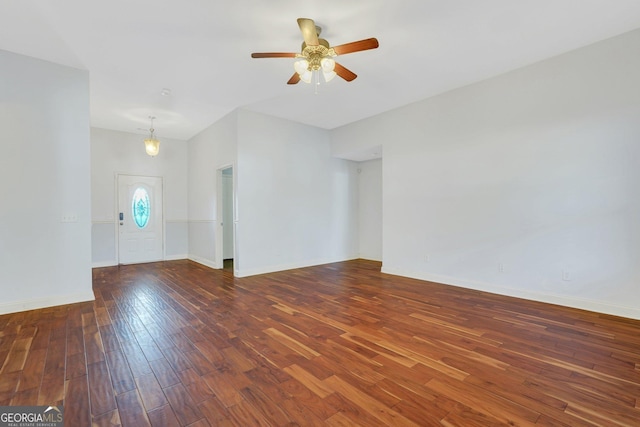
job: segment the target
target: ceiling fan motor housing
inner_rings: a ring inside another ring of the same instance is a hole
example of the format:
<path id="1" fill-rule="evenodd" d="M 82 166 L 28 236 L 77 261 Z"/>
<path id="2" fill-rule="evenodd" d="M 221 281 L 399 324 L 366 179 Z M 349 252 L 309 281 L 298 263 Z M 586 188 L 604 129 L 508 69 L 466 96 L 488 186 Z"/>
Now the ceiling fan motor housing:
<path id="1" fill-rule="evenodd" d="M 329 44 L 325 39 L 318 39 L 319 44 L 314 46 L 309 46 L 303 42 L 302 47 L 302 51 L 301 56 L 307 59 L 309 64 L 308 69 L 310 71 L 317 71 L 321 69 L 321 62 L 323 58 L 330 57 L 335 57 L 336 54 Z"/>

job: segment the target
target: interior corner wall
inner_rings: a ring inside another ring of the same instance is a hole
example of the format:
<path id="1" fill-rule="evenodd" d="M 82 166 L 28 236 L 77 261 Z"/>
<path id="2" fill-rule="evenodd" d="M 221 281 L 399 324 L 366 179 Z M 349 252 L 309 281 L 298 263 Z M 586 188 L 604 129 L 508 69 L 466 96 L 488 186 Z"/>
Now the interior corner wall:
<path id="1" fill-rule="evenodd" d="M 0 314 L 93 300 L 90 251 L 91 247 L 89 108 L 89 76 L 87 72 L 7 52 L 0 50 L 0 145 L 3 151 L 0 160 Z"/>
<path id="2" fill-rule="evenodd" d="M 189 221 L 188 225 L 189 259 L 214 268 L 221 254 L 216 254 L 216 242 L 219 232 L 217 226 L 217 170 L 222 167 L 236 164 L 237 154 L 237 113 L 235 110 L 188 141 L 188 207 Z"/>
<path id="3" fill-rule="evenodd" d="M 238 223 L 236 238 L 239 262 L 236 275 L 244 276 L 358 258 L 357 199 L 357 163 L 330 157 L 329 131 L 257 113 L 241 110 L 238 113 L 238 165 L 237 169 Z"/>
<path id="4" fill-rule="evenodd" d="M 383 268 L 384 272 L 640 319 L 640 274 L 640 193 L 640 120 L 640 56 L 630 53 L 640 51 L 640 31 L 634 31 L 527 67 L 334 130 L 332 134 L 334 146 L 352 152 L 358 142 L 383 146 Z"/>
<path id="5" fill-rule="evenodd" d="M 382 261 L 382 205 L 383 201 L 382 196 L 382 159 L 376 159 L 358 163 L 358 203 L 359 257 L 365 259 L 377 261 Z"/>
<path id="6" fill-rule="evenodd" d="M 145 135 L 95 128 L 91 128 L 91 192 L 92 214 L 92 263 L 94 267 L 117 265 L 117 224 L 116 217 L 117 201 L 116 176 L 120 174 L 129 175 L 163 177 L 164 238 L 164 259 L 186 259 L 188 250 L 187 148 L 186 141 L 170 139 L 159 136 L 161 142 L 159 155 L 152 157 L 148 156 L 145 151 L 143 141 Z"/>

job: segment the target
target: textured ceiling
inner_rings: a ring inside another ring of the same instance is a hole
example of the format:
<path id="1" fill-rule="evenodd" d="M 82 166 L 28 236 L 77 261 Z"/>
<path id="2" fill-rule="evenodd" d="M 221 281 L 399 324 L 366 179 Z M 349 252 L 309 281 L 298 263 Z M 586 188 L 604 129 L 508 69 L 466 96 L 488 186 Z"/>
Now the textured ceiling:
<path id="1" fill-rule="evenodd" d="M 640 27 L 640 0 L 371 0 L 361 1 L 327 0 L 315 2 L 280 0 L 194 0 L 186 1 L 0 0 L 0 49 L 39 58 L 90 71 L 91 89 L 91 126 L 144 134 L 137 128 L 149 128 L 148 115 L 158 116 L 155 125 L 157 136 L 187 140 L 233 110 L 240 107 L 328 129 L 333 128 L 554 56 Z M 285 85 L 293 72 L 292 59 L 250 59 L 250 52 L 298 51 L 302 39 L 295 20 L 299 17 L 313 18 L 323 29 L 322 36 L 334 45 L 377 36 L 379 49 L 340 56 L 337 60 L 360 76 L 350 83 L 337 79 L 322 87 L 316 95 L 311 84 Z M 161 96 L 162 88 L 171 88 L 171 96 Z"/>

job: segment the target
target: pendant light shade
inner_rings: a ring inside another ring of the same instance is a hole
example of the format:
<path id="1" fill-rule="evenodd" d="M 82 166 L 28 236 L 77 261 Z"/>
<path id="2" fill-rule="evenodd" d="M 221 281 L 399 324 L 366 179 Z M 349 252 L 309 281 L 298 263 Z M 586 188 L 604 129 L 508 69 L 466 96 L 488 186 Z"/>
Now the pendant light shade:
<path id="1" fill-rule="evenodd" d="M 331 58 L 323 58 L 321 61 L 321 67 L 325 81 L 326 82 L 328 82 L 332 80 L 337 74 L 334 70 L 335 66 L 335 61 Z"/>
<path id="2" fill-rule="evenodd" d="M 159 152 L 160 141 L 152 137 L 144 140 L 145 147 L 146 153 L 150 156 L 156 156 Z"/>
<path id="3" fill-rule="evenodd" d="M 156 117 L 150 116 L 149 117 L 151 121 L 150 133 L 149 137 L 144 140 L 145 148 L 146 153 L 150 156 L 154 157 L 159 153 L 160 141 L 155 138 L 154 135 L 153 121 Z"/>

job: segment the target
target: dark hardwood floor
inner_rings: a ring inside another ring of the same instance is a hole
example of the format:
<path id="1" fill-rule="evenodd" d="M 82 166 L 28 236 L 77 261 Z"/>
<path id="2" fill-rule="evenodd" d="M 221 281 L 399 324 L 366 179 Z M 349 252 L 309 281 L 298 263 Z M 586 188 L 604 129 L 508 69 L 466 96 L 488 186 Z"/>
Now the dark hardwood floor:
<path id="1" fill-rule="evenodd" d="M 358 260 L 234 280 L 231 270 L 212 270 L 187 260 L 95 269 L 93 275 L 96 301 L 0 316 L 0 405 L 64 405 L 66 426 L 141 426 L 364 425 L 477 426 L 510 425 L 571 426 L 583 425 L 640 426 L 640 321 L 576 310 L 381 274 L 379 263 Z"/>

